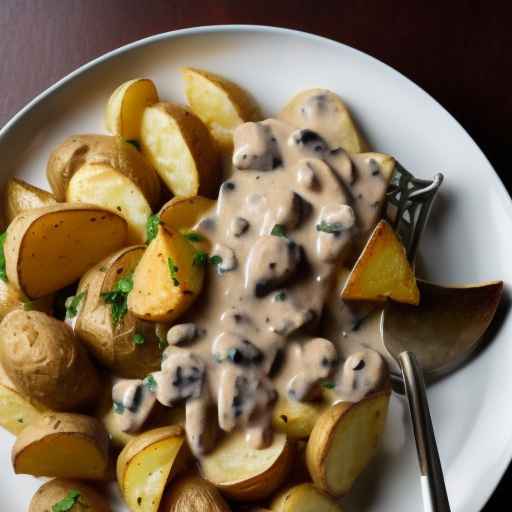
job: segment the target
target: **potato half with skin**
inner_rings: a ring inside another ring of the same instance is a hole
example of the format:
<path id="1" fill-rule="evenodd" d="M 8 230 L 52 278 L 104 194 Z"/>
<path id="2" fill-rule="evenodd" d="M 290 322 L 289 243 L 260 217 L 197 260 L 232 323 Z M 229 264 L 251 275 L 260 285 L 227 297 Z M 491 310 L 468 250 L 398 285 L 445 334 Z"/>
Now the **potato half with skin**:
<path id="1" fill-rule="evenodd" d="M 308 438 L 318 418 L 328 405 L 321 401 L 301 402 L 284 397 L 280 397 L 274 407 L 273 412 L 272 422 L 274 429 L 284 433 L 291 439 L 298 440 Z"/>
<path id="2" fill-rule="evenodd" d="M 275 512 L 343 512 L 342 507 L 337 503 L 327 494 L 323 492 L 310 483 L 305 483 L 286 489 L 273 499 L 271 506 L 271 510 Z"/>
<path id="3" fill-rule="evenodd" d="M 43 484 L 35 493 L 31 501 L 28 512 L 51 512 L 54 506 L 63 500 L 72 496 L 76 496 L 73 500 L 73 506 L 69 510 L 73 512 L 110 512 L 111 508 L 106 497 L 99 493 L 95 488 L 80 481 L 57 478 Z"/>
<path id="4" fill-rule="evenodd" d="M 7 229 L 4 249 L 8 281 L 21 290 L 30 298 L 37 298 L 47 295 L 75 282 L 90 268 L 105 257 L 126 244 L 127 232 L 127 222 L 117 215 L 92 205 L 78 204 L 59 204 L 52 206 L 27 211 L 17 216 Z"/>
<path id="5" fill-rule="evenodd" d="M 182 75 L 185 85 L 185 94 L 189 105 L 192 110 L 208 127 L 214 138 L 222 149 L 229 150 L 233 145 L 233 133 L 235 128 L 242 123 L 261 119 L 259 108 L 249 94 L 236 84 L 222 77 L 204 70 L 189 68 L 182 68 Z"/>
<path id="6" fill-rule="evenodd" d="M 75 173 L 85 164 L 95 164 L 107 166 L 117 171 L 131 181 L 142 193 L 152 208 L 157 208 L 160 198 L 160 181 L 155 171 L 140 152 L 131 144 L 119 137 L 104 135 L 85 134 L 70 136 L 52 152 L 49 158 L 47 166 L 47 177 L 55 198 L 59 201 L 66 201 L 66 194 L 69 183 Z"/>
<path id="7" fill-rule="evenodd" d="M 53 410 L 70 410 L 86 405 L 96 398 L 100 389 L 98 375 L 81 343 L 75 338 L 71 329 L 68 325 L 41 312 L 16 310 L 8 314 L 0 324 L 0 361 L 6 373 L 21 394 L 42 404 Z"/>
<path id="8" fill-rule="evenodd" d="M 4 202 L 5 216 L 9 224 L 18 214 L 30 209 L 48 206 L 56 203 L 54 196 L 48 192 L 19 179 L 11 178 L 7 183 L 5 190 Z"/>
<path id="9" fill-rule="evenodd" d="M 190 307 L 197 297 L 201 290 L 204 276 L 204 267 L 196 263 L 194 258 L 196 251 L 192 244 L 181 234 L 159 225 L 157 235 L 150 243 L 133 274 L 133 289 L 128 296 L 128 308 L 135 316 L 149 321 L 166 322 L 174 321 Z"/>
<path id="10" fill-rule="evenodd" d="M 345 300 L 384 301 L 389 298 L 399 302 L 416 305 L 420 303 L 420 295 L 413 269 L 407 258 L 405 249 L 388 223 L 383 220 L 376 227 L 347 279 L 340 297 Z"/>
<path id="11" fill-rule="evenodd" d="M 310 129 L 320 134 L 332 149 L 342 148 L 351 153 L 359 153 L 368 151 L 368 145 L 356 125 L 347 107 L 338 95 L 326 89 L 309 89 L 295 95 L 279 114 L 280 119 L 298 128 Z"/>
<path id="12" fill-rule="evenodd" d="M 201 196 L 193 196 L 191 197 L 174 197 L 162 206 L 159 213 L 160 221 L 170 228 L 174 230 L 182 232 L 191 230 L 198 222 L 205 213 L 213 209 L 216 203 L 215 201 Z"/>
<path id="13" fill-rule="evenodd" d="M 269 496 L 282 484 L 291 468 L 295 453 L 294 448 L 283 433 L 274 433 L 273 443 L 268 447 L 261 449 L 252 448 L 247 443 L 243 432 L 233 432 L 223 438 L 212 453 L 206 454 L 201 461 L 201 468 L 202 476 L 212 483 L 225 495 L 233 499 L 241 501 L 253 501 L 263 499 Z"/>
<path id="14" fill-rule="evenodd" d="M 144 378 L 149 372 L 159 370 L 162 352 L 159 346 L 159 338 L 156 331 L 156 324 L 144 321 L 136 317 L 129 311 L 115 324 L 112 315 L 112 305 L 105 302 L 103 294 L 113 291 L 116 283 L 134 272 L 145 251 L 145 246 L 131 246 L 118 251 L 98 264 L 82 277 L 76 294 L 84 294 L 75 325 L 75 332 L 99 361 L 120 377 L 131 378 Z"/>
<path id="15" fill-rule="evenodd" d="M 347 494 L 355 481 L 377 452 L 378 445 L 384 430 L 390 397 L 390 389 L 369 396 L 358 403 L 342 402 L 327 409 L 320 417 L 315 425 L 309 439 L 306 450 L 306 460 L 309 472 L 314 483 L 321 489 L 334 496 L 341 496 Z"/>
<path id="16" fill-rule="evenodd" d="M 129 442 L 121 452 L 117 460 L 117 480 L 125 500 L 132 512 L 157 512 L 167 483 L 178 474 L 182 472 L 190 460 L 191 455 L 186 442 L 183 428 L 179 426 L 170 426 L 155 429 L 142 433 Z"/>
<path id="17" fill-rule="evenodd" d="M 144 109 L 158 102 L 158 93 L 155 85 L 150 79 L 142 78 L 137 78 L 125 82 L 116 88 L 109 99 L 106 109 L 105 118 L 107 130 L 114 135 L 118 135 L 126 140 L 137 141 L 140 139 L 140 129 L 142 117 Z"/>
<path id="18" fill-rule="evenodd" d="M 102 424 L 95 418 L 79 414 L 61 413 L 54 413 L 43 416 L 37 421 L 23 430 L 18 437 L 12 449 L 11 457 L 15 474 L 29 474 L 35 476 L 41 476 L 95 480 L 103 480 L 107 477 L 109 464 L 109 444 L 108 435 Z"/>
<path id="19" fill-rule="evenodd" d="M 220 160 L 217 148 L 207 128 L 199 118 L 189 110 L 171 103 L 158 103 L 153 106 L 146 108 L 142 116 L 141 139 L 143 151 L 166 185 L 177 196 L 187 196 L 201 195 L 214 198 L 217 194 L 221 177 Z"/>
<path id="20" fill-rule="evenodd" d="M 172 483 L 166 492 L 160 508 L 160 512 L 231 512 L 230 508 L 215 486 L 203 479 L 194 475 L 185 476 Z"/>

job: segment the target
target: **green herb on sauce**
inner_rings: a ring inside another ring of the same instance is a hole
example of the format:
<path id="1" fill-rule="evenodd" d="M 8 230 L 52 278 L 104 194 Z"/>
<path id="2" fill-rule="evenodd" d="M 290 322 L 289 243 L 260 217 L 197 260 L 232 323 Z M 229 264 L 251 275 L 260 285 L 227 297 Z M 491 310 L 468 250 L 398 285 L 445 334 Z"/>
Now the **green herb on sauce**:
<path id="1" fill-rule="evenodd" d="M 0 235 L 0 277 L 3 281 L 7 282 L 6 265 L 6 263 L 4 251 L 4 245 L 6 237 L 6 233 L 5 232 L 1 234 Z"/>
<path id="2" fill-rule="evenodd" d="M 194 254 L 193 259 L 193 265 L 196 266 L 205 266 L 208 262 L 208 256 L 206 252 L 202 251 L 198 251 Z"/>
<path id="3" fill-rule="evenodd" d="M 155 392 L 157 388 L 157 383 L 154 377 L 150 374 L 145 378 L 143 382 L 146 387 L 152 392 Z"/>
<path id="4" fill-rule="evenodd" d="M 125 409 L 124 405 L 120 402 L 114 401 L 113 404 L 113 409 L 114 413 L 119 414 L 123 414 Z"/>
<path id="5" fill-rule="evenodd" d="M 286 292 L 282 291 L 278 291 L 280 292 L 276 293 L 274 297 L 275 301 L 282 302 L 286 300 Z"/>
<path id="6" fill-rule="evenodd" d="M 128 311 L 127 302 L 127 297 L 129 293 L 133 288 L 133 280 L 132 273 L 118 280 L 112 291 L 103 293 L 100 295 L 106 303 L 111 305 L 111 312 L 113 325 L 116 326 L 124 317 Z"/>
<path id="7" fill-rule="evenodd" d="M 66 313 L 66 318 L 70 319 L 75 318 L 78 313 L 78 308 L 81 302 L 84 298 L 86 294 L 84 291 L 78 294 L 67 298 L 65 303 Z"/>
<path id="8" fill-rule="evenodd" d="M 158 231 L 158 227 L 161 223 L 160 218 L 158 214 L 154 214 L 149 216 L 146 224 L 146 244 L 149 244 L 157 235 Z"/>
<path id="9" fill-rule="evenodd" d="M 78 501 L 80 497 L 80 493 L 76 490 L 70 490 L 65 498 L 56 503 L 52 507 L 52 512 L 67 512 L 71 510 Z"/>
<path id="10" fill-rule="evenodd" d="M 336 386 L 337 385 L 333 382 L 328 380 L 324 380 L 322 381 L 321 382 L 321 386 L 327 389 L 334 389 Z"/>
<path id="11" fill-rule="evenodd" d="M 281 224 L 275 224 L 273 228 L 272 227 L 271 235 L 279 237 L 283 237 L 286 238 L 286 231 L 285 226 L 284 226 Z"/>
<path id="12" fill-rule="evenodd" d="M 344 230 L 344 226 L 340 223 L 329 223 L 323 220 L 318 224 L 316 226 L 316 230 L 320 232 L 323 232 L 331 234 L 337 234 Z"/>
<path id="13" fill-rule="evenodd" d="M 145 340 L 144 336 L 143 335 L 139 333 L 135 333 L 133 336 L 133 343 L 136 345 L 140 345 L 144 344 Z"/>
<path id="14" fill-rule="evenodd" d="M 171 277 L 175 286 L 179 286 L 179 281 L 177 278 L 177 273 L 179 270 L 178 268 L 171 257 L 168 257 L 168 266 Z"/>
<path id="15" fill-rule="evenodd" d="M 184 235 L 186 239 L 192 242 L 199 242 L 204 240 L 204 237 L 200 234 L 196 232 L 192 231 L 185 233 Z"/>
<path id="16" fill-rule="evenodd" d="M 135 139 L 129 139 L 131 140 L 126 140 L 127 143 L 132 145 L 134 147 L 139 151 L 141 150 L 141 146 L 139 141 Z"/>
<path id="17" fill-rule="evenodd" d="M 215 266 L 217 266 L 221 264 L 222 262 L 222 257 L 218 255 L 214 255 L 210 257 L 210 263 Z"/>

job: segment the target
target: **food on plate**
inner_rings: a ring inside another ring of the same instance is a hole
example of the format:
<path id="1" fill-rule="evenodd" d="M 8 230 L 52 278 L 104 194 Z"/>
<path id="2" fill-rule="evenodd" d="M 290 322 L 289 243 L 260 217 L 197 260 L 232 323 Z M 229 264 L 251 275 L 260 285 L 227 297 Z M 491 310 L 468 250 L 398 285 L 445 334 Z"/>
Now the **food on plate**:
<path id="1" fill-rule="evenodd" d="M 389 389 L 369 396 L 357 403 L 347 402 L 341 402 L 327 409 L 320 417 L 314 427 L 307 444 L 306 455 L 307 466 L 314 483 L 321 489 L 334 496 L 343 496 L 349 492 L 354 482 L 374 456 L 383 433 L 387 415 L 390 393 Z"/>
<path id="2" fill-rule="evenodd" d="M 117 376 L 129 378 L 143 378 L 149 373 L 159 368 L 162 351 L 162 341 L 159 337 L 156 324 L 141 320 L 127 310 L 128 296 L 133 285 L 133 274 L 145 251 L 145 246 L 130 246 L 116 252 L 97 264 L 82 277 L 75 298 L 76 317 L 75 332 L 99 361 L 114 372 Z"/>
<path id="3" fill-rule="evenodd" d="M 31 501 L 28 512 L 110 512 L 111 508 L 106 497 L 93 487 L 77 480 L 70 480 L 61 478 L 57 478 L 44 483 L 36 492 Z"/>
<path id="4" fill-rule="evenodd" d="M 8 227 L 4 244 L 7 279 L 28 297 L 34 299 L 50 294 L 76 281 L 92 266 L 125 244 L 127 235 L 126 221 L 117 215 L 94 206 L 82 204 L 59 204 L 52 206 L 32 210 L 19 214 Z"/>
<path id="5" fill-rule="evenodd" d="M 40 476 L 94 480 L 103 480 L 107 477 L 109 464 L 109 441 L 107 433 L 99 420 L 85 415 L 66 413 L 52 413 L 41 416 L 39 420 L 26 427 L 18 436 L 13 446 L 11 455 L 14 472 L 18 474 L 29 474 L 35 476 Z"/>
<path id="6" fill-rule="evenodd" d="M 170 322 L 176 319 L 190 307 L 201 291 L 204 273 L 204 261 L 198 261 L 196 249 L 182 234 L 160 225 L 156 236 L 150 243 L 133 274 L 133 288 L 128 297 L 128 310 L 136 316 L 142 319 L 159 322 Z"/>
<path id="7" fill-rule="evenodd" d="M 16 288 L 7 282 L 0 278 L 0 321 L 11 311 L 15 309 L 19 309 L 24 307 L 26 300 L 21 292 Z"/>
<path id="8" fill-rule="evenodd" d="M 134 438 L 124 447 L 117 460 L 117 480 L 124 498 L 129 508 L 134 512 L 157 512 L 167 483 L 186 468 L 190 460 L 190 454 L 186 442 L 183 428 L 179 426 L 168 426 L 147 431 Z"/>
<path id="9" fill-rule="evenodd" d="M 327 405 L 324 401 L 320 400 L 302 402 L 284 397 L 280 397 L 274 407 L 272 424 L 275 429 L 284 433 L 291 439 L 307 439 L 309 436 L 318 418 Z"/>
<path id="10" fill-rule="evenodd" d="M 343 289 L 341 296 L 344 300 L 384 301 L 388 298 L 401 302 L 415 305 L 419 304 L 420 296 L 413 268 L 407 259 L 405 249 L 388 223 L 383 220 L 377 225 L 350 274 Z"/>
<path id="11" fill-rule="evenodd" d="M 308 129 L 321 134 L 328 127 L 329 133 L 325 138 L 330 147 L 334 149 L 341 147 L 346 151 L 353 153 L 361 153 L 369 150 L 368 145 L 354 121 L 347 107 L 340 97 L 331 91 L 323 89 L 309 89 L 301 92 L 294 96 L 281 112 L 279 117 L 293 126 Z"/>
<path id="12" fill-rule="evenodd" d="M 193 475 L 189 475 L 181 478 L 171 484 L 163 498 L 160 510 L 162 512 L 231 512 L 230 508 L 215 486 L 200 477 Z"/>
<path id="13" fill-rule="evenodd" d="M 158 103 L 145 109 L 142 117 L 141 136 L 142 148 L 144 153 L 169 189 L 177 196 L 187 196 L 202 195 L 208 197 L 216 197 L 220 178 L 220 163 L 218 151 L 212 138 L 207 128 L 199 118 L 190 110 L 171 103 Z"/>
<path id="14" fill-rule="evenodd" d="M 215 201 L 201 196 L 193 196 L 191 197 L 174 197 L 163 205 L 158 214 L 160 222 L 174 230 L 186 233 L 188 233 L 207 212 L 215 207 Z M 196 240 L 193 236 L 191 241 L 199 241 L 200 235 L 196 234 Z"/>
<path id="15" fill-rule="evenodd" d="M 124 139 L 131 142 L 138 142 L 140 139 L 140 130 L 143 113 L 146 107 L 151 106 L 159 101 L 158 94 L 155 84 L 151 80 L 144 78 L 137 78 L 125 82 L 115 89 L 110 98 L 107 105 L 105 117 L 107 129 L 114 135 L 119 135 Z"/>
<path id="16" fill-rule="evenodd" d="M 4 199 L 5 217 L 9 224 L 18 214 L 31 209 L 38 208 L 51 205 L 57 202 L 51 193 L 36 187 L 20 179 L 12 178 L 6 184 Z"/>
<path id="17" fill-rule="evenodd" d="M 203 70 L 186 67 L 181 70 L 185 85 L 185 94 L 190 108 L 207 126 L 220 147 L 229 151 L 233 145 L 233 131 L 239 125 L 248 121 L 258 121 L 261 117 L 258 106 L 248 93 L 236 84 L 216 74 Z"/>
<path id="18" fill-rule="evenodd" d="M 68 325 L 41 312 L 33 311 L 15 310 L 8 314 L 0 324 L 0 361 L 6 373 L 22 395 L 41 403 L 53 410 L 69 410 L 88 404 L 97 396 L 99 389 L 98 375 L 85 350 L 76 338 Z"/>
<path id="19" fill-rule="evenodd" d="M 221 440 L 212 452 L 204 456 L 201 460 L 201 468 L 202 476 L 216 486 L 224 495 L 239 501 L 256 501 L 270 496 L 284 481 L 293 464 L 295 449 L 284 433 L 278 433 L 273 436 L 273 440 L 270 446 L 260 449 L 255 449 L 248 445 L 242 432 L 232 432 Z"/>
<path id="20" fill-rule="evenodd" d="M 310 483 L 303 483 L 287 489 L 279 493 L 272 501 L 271 508 L 272 512 L 343 512 L 342 507 L 327 494 Z"/>

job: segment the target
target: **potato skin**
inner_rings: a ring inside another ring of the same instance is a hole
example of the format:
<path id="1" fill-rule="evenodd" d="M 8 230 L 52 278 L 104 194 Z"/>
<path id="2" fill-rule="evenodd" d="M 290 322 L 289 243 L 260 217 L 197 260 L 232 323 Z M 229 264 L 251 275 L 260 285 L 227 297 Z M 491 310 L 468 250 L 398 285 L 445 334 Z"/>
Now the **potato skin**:
<path id="1" fill-rule="evenodd" d="M 8 224 L 20 213 L 29 209 L 37 208 L 51 205 L 56 203 L 54 196 L 48 192 L 16 178 L 11 178 L 7 183 L 5 191 L 5 216 Z"/>
<path id="2" fill-rule="evenodd" d="M 80 494 L 79 500 L 73 507 L 73 512 L 110 512 L 111 509 L 105 497 L 100 494 L 96 489 L 91 486 L 77 480 L 65 479 L 57 478 L 43 484 L 35 493 L 31 501 L 28 512 L 50 512 L 53 506 L 66 497 L 71 490 L 77 490 Z"/>
<path id="3" fill-rule="evenodd" d="M 22 394 L 41 403 L 52 410 L 71 410 L 88 403 L 98 395 L 100 388 L 98 375 L 85 350 L 75 338 L 70 326 L 41 312 L 16 310 L 8 314 L 0 324 L 0 360 L 8 376 Z"/>

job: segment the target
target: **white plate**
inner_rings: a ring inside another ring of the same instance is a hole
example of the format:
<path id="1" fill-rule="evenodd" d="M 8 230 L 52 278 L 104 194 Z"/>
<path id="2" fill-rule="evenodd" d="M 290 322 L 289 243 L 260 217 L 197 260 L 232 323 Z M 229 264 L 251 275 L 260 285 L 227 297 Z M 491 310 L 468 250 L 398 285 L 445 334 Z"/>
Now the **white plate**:
<path id="1" fill-rule="evenodd" d="M 422 246 L 425 272 L 429 278 L 445 283 L 498 279 L 512 282 L 512 202 L 486 158 L 461 126 L 433 99 L 413 83 L 386 65 L 354 49 L 317 36 L 277 28 L 244 26 L 216 26 L 190 29 L 154 36 L 116 50 L 84 66 L 59 82 L 35 99 L 9 122 L 0 133 L 2 182 L 10 175 L 17 175 L 46 188 L 45 166 L 50 150 L 66 136 L 74 133 L 103 132 L 103 109 L 110 94 L 119 83 L 136 76 L 148 76 L 156 82 L 161 98 L 183 102 L 179 66 L 190 65 L 216 71 L 236 81 L 253 93 L 267 115 L 275 112 L 298 90 L 315 86 L 333 89 L 345 99 L 374 147 L 396 156 L 405 167 L 421 177 L 429 177 L 439 170 L 445 172 L 446 180 Z M 453 512 L 476 512 L 484 505 L 504 471 L 512 455 L 512 408 L 508 405 L 512 391 L 512 319 L 508 317 L 493 342 L 478 358 L 454 375 L 428 390 L 430 403 Z M 394 398 L 382 450 L 374 465 L 360 478 L 347 504 L 347 512 L 421 511 L 420 483 L 413 438 L 403 400 Z M 0 432 L 0 509 L 11 512 L 25 510 L 39 482 L 31 477 L 14 477 L 9 460 L 12 436 Z"/>

